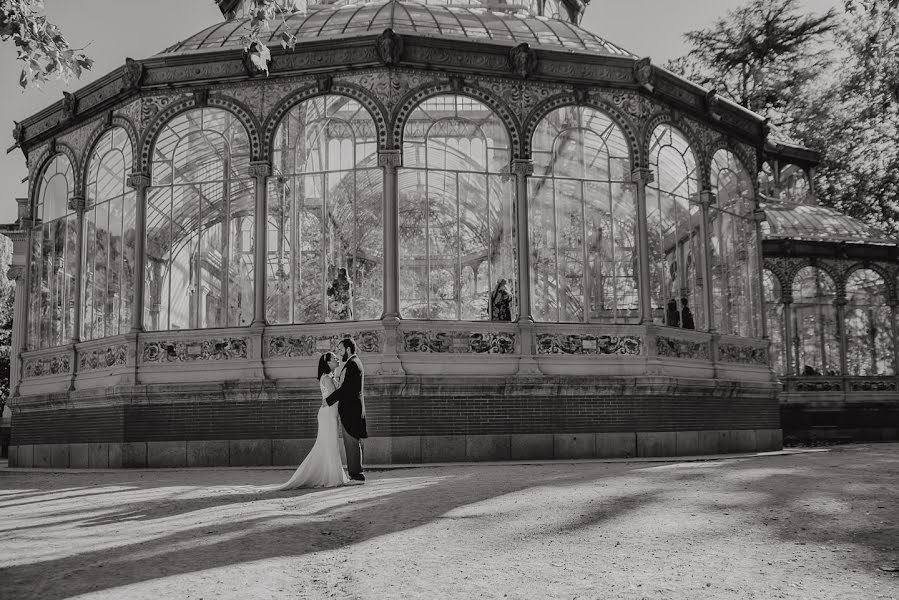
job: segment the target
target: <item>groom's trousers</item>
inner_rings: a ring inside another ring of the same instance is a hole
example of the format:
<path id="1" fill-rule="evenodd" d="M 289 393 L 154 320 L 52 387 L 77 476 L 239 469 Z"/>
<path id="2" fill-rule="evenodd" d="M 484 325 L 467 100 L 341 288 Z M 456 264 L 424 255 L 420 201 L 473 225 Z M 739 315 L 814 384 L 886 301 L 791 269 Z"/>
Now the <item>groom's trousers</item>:
<path id="1" fill-rule="evenodd" d="M 345 450 L 347 465 L 347 470 L 350 476 L 363 473 L 362 460 L 362 445 L 361 440 L 353 437 L 343 429 L 343 441 Z"/>

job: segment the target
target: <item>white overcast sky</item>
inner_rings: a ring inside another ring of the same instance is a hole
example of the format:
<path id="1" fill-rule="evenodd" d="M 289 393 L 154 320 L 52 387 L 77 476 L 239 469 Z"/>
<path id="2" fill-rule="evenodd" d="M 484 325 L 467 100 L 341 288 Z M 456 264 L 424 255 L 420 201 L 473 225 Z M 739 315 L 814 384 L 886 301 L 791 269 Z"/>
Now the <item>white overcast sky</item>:
<path id="1" fill-rule="evenodd" d="M 149 57 L 170 45 L 220 20 L 220 14 L 212 0 L 45 0 L 48 16 L 59 25 L 73 47 L 87 46 L 87 51 L 96 62 L 93 70 L 80 80 L 56 83 L 22 93 L 17 84 L 20 69 L 12 44 L 4 43 L 0 49 L 0 155 L 0 223 L 13 222 L 16 217 L 15 198 L 26 195 L 26 186 L 20 182 L 26 174 L 24 157 L 18 149 L 7 155 L 5 151 L 12 143 L 13 120 L 21 120 L 60 99 L 62 90 L 73 91 L 123 64 L 126 56 L 138 59 Z M 581 26 L 641 56 L 651 56 L 657 65 L 684 53 L 682 34 L 689 30 L 705 27 L 728 10 L 743 4 L 745 0 L 631 0 L 624 2 L 593 0 Z M 802 0 L 806 10 L 821 12 L 835 5 L 836 0 Z"/>

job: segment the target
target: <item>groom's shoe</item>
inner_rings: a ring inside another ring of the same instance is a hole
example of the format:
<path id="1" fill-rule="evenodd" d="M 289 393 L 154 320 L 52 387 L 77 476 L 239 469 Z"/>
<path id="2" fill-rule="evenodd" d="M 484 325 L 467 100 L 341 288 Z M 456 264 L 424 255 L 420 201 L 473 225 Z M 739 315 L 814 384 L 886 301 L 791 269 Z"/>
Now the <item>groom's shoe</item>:
<path id="1" fill-rule="evenodd" d="M 363 482 L 365 481 L 365 477 L 363 473 L 359 473 L 355 474 L 350 474 L 349 477 L 353 480 Z"/>

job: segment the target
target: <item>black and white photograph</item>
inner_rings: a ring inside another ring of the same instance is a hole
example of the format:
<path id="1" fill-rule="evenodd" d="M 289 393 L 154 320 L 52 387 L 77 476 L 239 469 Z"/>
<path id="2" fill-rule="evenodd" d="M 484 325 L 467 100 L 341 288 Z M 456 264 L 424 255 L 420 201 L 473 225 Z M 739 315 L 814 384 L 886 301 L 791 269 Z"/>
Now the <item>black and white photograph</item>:
<path id="1" fill-rule="evenodd" d="M 0 600 L 562 599 L 567 600 L 899 600 L 899 0 L 0 0 L 0 244 Z"/>

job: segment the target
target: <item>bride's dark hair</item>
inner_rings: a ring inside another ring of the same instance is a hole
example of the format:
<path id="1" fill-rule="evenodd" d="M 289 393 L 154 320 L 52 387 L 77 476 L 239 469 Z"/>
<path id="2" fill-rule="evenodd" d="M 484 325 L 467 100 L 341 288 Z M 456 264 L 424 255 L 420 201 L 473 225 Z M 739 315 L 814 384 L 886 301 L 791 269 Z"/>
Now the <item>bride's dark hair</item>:
<path id="1" fill-rule="evenodd" d="M 333 352 L 330 351 L 323 354 L 320 358 L 318 365 L 318 371 L 317 380 L 320 380 L 322 376 L 331 372 L 331 368 L 329 367 L 328 363 L 331 357 L 337 358 Z"/>

